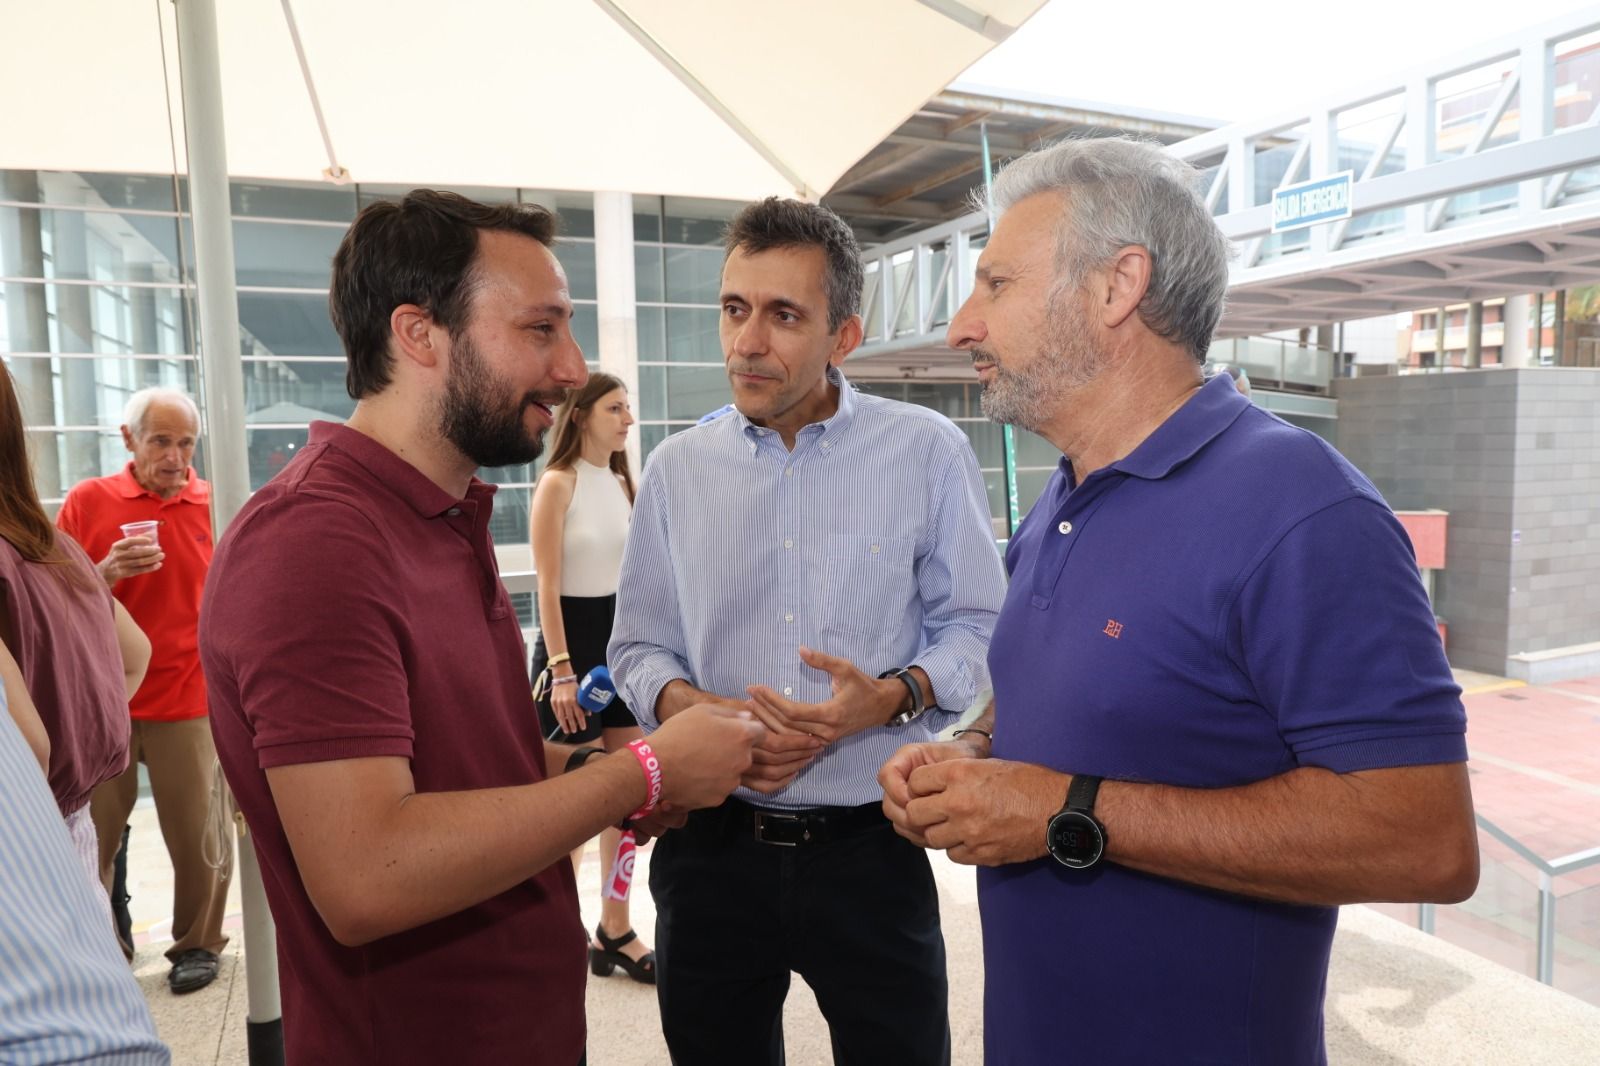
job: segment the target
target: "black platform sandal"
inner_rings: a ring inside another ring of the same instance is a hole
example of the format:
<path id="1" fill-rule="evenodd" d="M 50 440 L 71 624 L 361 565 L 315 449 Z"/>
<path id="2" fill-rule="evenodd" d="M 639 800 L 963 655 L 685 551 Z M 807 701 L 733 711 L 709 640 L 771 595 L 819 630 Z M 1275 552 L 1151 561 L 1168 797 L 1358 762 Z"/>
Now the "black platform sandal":
<path id="1" fill-rule="evenodd" d="M 611 975 L 616 968 L 620 967 L 636 982 L 651 985 L 656 983 L 654 951 L 649 952 L 641 960 L 635 960 L 621 950 L 627 944 L 637 939 L 637 933 L 631 929 L 624 935 L 614 939 L 606 935 L 601 927 L 596 926 L 595 937 L 603 947 L 597 948 L 590 944 L 589 957 L 591 972 L 595 975 L 605 977 Z"/>

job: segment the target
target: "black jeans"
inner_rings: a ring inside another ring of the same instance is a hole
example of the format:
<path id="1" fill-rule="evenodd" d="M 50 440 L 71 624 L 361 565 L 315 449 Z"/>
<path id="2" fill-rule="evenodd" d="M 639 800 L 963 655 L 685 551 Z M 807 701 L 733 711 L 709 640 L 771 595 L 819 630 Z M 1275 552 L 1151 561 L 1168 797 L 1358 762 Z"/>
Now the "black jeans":
<path id="1" fill-rule="evenodd" d="M 895 834 L 881 812 L 870 824 L 830 840 L 787 847 L 755 841 L 748 808 L 732 799 L 719 808 L 692 813 L 686 826 L 659 839 L 650 862 L 650 886 L 657 908 L 656 945 L 659 999 L 665 1037 L 675 1066 L 780 1066 L 784 1062 L 782 1010 L 793 970 L 811 987 L 828 1023 L 836 1066 L 947 1066 L 950 1060 L 947 975 L 935 884 L 925 852 Z"/>

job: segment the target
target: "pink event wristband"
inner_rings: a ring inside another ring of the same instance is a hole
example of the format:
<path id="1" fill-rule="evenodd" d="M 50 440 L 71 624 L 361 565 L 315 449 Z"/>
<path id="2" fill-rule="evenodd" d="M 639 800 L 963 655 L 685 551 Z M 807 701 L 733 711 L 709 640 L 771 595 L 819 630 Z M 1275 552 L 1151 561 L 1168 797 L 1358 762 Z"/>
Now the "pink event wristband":
<path id="1" fill-rule="evenodd" d="M 628 744 L 627 748 L 634 754 L 644 773 L 647 786 L 647 797 L 645 802 L 628 817 L 630 822 L 647 816 L 654 811 L 660 801 L 662 793 L 662 768 L 659 760 L 645 739 L 638 739 Z"/>

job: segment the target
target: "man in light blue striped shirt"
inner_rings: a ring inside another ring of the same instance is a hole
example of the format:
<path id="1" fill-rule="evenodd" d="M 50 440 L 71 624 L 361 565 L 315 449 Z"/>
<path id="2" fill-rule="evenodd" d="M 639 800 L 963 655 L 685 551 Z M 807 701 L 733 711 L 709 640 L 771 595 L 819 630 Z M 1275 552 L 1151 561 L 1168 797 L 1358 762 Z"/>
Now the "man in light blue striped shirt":
<path id="1" fill-rule="evenodd" d="M 781 1009 L 793 971 L 805 977 L 829 1023 L 837 1063 L 940 1064 L 948 1061 L 947 990 L 936 894 L 926 857 L 895 834 L 881 811 L 877 770 L 901 744 L 932 738 L 987 685 L 986 648 L 1005 591 L 981 474 L 966 436 L 939 413 L 856 392 L 837 368 L 861 341 L 859 250 L 847 226 L 824 207 L 774 198 L 746 208 L 730 227 L 723 275 L 721 337 L 736 410 L 659 444 L 645 469 L 624 557 L 608 665 L 645 730 L 699 702 L 734 702 L 753 709 L 769 729 L 743 787 L 721 808 L 696 813 L 657 844 L 650 875 L 657 906 L 658 991 L 667 1041 L 675 1062 L 778 1063 L 782 1058 Z"/>
<path id="2" fill-rule="evenodd" d="M 0 686 L 0 883 L 0 1062 L 22 1066 L 72 1063 L 87 1066 L 168 1066 L 171 1056 L 157 1036 L 151 1016 L 103 915 L 103 901 L 97 902 L 39 766 L 8 711 L 8 691 L 14 698 L 21 679 L 3 646 L 5 684 Z"/>

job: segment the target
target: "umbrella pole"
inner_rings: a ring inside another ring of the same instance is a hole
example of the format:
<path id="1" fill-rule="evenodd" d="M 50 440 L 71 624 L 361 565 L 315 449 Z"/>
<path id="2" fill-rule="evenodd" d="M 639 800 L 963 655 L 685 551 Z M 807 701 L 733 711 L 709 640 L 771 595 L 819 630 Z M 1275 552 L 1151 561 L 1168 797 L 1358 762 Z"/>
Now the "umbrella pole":
<path id="1" fill-rule="evenodd" d="M 249 1066 L 284 1066 L 284 1049 L 274 920 L 267 905 L 255 848 L 248 838 L 248 831 L 240 815 L 240 848 L 238 874 L 241 880 L 248 1003 L 246 1027 Z"/>
<path id="2" fill-rule="evenodd" d="M 175 0 L 184 131 L 195 248 L 196 303 L 199 311 L 201 408 L 206 417 L 208 470 L 211 475 L 214 531 L 218 539 L 250 494 L 244 413 L 245 407 L 216 15 L 214 0 Z M 253 846 L 243 846 L 239 860 L 249 1006 L 247 1028 L 250 1066 L 283 1066 L 283 1049 L 275 934 Z"/>

